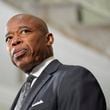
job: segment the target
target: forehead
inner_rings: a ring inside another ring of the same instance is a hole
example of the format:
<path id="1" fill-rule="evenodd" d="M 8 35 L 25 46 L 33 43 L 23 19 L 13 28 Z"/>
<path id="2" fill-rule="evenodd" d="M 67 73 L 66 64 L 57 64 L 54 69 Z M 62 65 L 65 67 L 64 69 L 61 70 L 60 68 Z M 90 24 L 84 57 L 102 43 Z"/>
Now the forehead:
<path id="1" fill-rule="evenodd" d="M 32 28 L 36 28 L 34 27 L 38 26 L 38 24 L 37 20 L 36 20 L 32 18 L 23 16 L 24 17 L 21 16 L 17 16 L 19 17 L 15 17 L 9 20 L 7 24 L 7 31 L 13 31 L 19 28 L 19 27 L 26 26 Z"/>

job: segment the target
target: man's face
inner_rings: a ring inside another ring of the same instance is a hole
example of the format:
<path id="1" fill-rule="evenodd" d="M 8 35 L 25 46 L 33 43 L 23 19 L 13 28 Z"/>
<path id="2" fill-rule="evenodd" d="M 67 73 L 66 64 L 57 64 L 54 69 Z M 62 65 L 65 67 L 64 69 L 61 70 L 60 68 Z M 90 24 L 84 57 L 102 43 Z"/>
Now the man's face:
<path id="1" fill-rule="evenodd" d="M 37 24 L 33 21 L 29 19 L 20 18 L 18 19 L 14 19 L 9 21 L 7 25 L 7 31 L 6 38 L 7 50 L 9 51 L 11 58 L 12 62 L 18 67 L 25 72 L 30 71 L 31 68 L 40 63 L 43 59 L 44 56 L 45 58 L 45 54 L 47 47 L 47 43 L 45 35 L 41 34 L 41 32 L 36 28 L 37 26 Z"/>

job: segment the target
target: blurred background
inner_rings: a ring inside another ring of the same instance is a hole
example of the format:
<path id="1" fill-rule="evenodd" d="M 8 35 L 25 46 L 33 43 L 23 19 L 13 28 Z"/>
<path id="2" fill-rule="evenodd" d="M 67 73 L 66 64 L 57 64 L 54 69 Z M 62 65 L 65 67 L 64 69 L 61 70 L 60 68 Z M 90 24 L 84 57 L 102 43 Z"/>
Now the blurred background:
<path id="1" fill-rule="evenodd" d="M 17 92 L 21 86 L 24 79 L 24 74 L 19 70 L 11 63 L 10 59 L 6 50 L 5 37 L 5 30 L 6 26 L 5 26 L 8 19 L 14 15 L 20 13 L 29 13 L 37 16 L 41 18 L 46 21 L 49 27 L 50 32 L 52 32 L 54 36 L 55 40 L 54 45 L 53 44 L 54 49 L 55 57 L 59 59 L 62 63 L 66 64 L 77 65 L 81 65 L 87 68 L 92 72 L 99 82 L 106 98 L 108 110 L 110 110 L 110 0 L 27 0 L 0 0 L 0 52 L 1 50 L 0 59 L 0 110 L 8 110 L 13 100 L 17 93 Z"/>

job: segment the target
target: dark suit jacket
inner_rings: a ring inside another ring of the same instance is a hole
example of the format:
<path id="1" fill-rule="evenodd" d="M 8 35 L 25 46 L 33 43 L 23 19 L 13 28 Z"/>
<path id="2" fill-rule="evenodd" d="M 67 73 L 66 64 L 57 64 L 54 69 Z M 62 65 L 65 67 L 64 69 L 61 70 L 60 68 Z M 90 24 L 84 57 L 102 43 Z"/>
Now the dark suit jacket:
<path id="1" fill-rule="evenodd" d="M 47 67 L 42 73 L 38 79 L 37 79 L 28 95 L 25 100 L 22 106 L 21 110 L 106 110 L 106 105 L 104 96 L 102 91 L 98 83 L 93 75 L 86 69 L 82 67 L 78 66 L 70 66 L 61 64 L 58 60 L 54 60 L 54 61 L 50 63 Z M 20 93 L 20 90 L 11 108 L 11 110 L 15 110 L 14 109 L 15 106 Z"/>

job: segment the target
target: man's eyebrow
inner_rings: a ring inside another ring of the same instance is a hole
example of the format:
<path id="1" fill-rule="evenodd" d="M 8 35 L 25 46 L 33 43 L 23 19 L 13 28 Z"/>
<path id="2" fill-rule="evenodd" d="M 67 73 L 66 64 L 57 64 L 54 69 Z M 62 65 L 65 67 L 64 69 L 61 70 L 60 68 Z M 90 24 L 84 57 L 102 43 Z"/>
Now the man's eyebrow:
<path id="1" fill-rule="evenodd" d="M 25 28 L 32 30 L 33 29 L 28 26 L 21 26 L 17 29 L 19 30 Z M 8 35 L 13 33 L 14 32 L 9 32 L 7 33 L 6 33 L 5 37 L 9 36 Z"/>
<path id="2" fill-rule="evenodd" d="M 5 37 L 7 38 L 8 35 L 12 33 L 9 32 L 7 33 L 6 33 Z"/>

